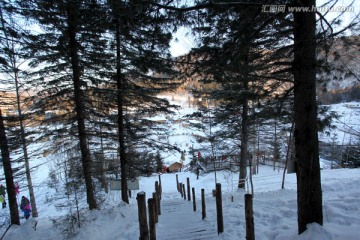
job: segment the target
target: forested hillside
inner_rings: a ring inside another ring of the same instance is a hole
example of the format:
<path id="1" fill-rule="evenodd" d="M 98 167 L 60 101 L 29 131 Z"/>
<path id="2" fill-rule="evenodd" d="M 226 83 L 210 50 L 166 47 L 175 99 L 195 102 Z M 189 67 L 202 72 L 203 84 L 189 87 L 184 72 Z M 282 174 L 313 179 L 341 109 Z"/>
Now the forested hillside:
<path id="1" fill-rule="evenodd" d="M 359 133 L 357 122 L 349 124 L 342 113 L 353 108 L 343 105 L 334 107 L 328 104 L 350 101 L 352 107 L 359 98 L 359 9 L 354 1 L 330 18 L 327 14 L 337 1 L 331 0 L 325 4 L 326 12 L 316 11 L 316 0 L 235 1 L 107 0 L 26 0 L 22 1 L 0 0 L 0 123 L 2 163 L 1 178 L 6 188 L 2 199 L 8 203 L 9 224 L 20 225 L 22 213 L 35 219 L 42 217 L 40 208 L 62 209 L 72 221 L 71 227 L 81 228 L 81 214 L 107 208 L 107 198 L 114 182 L 121 193 L 117 202 L 130 205 L 132 182 L 141 177 L 178 171 L 193 171 L 198 174 L 221 170 L 230 170 L 236 173 L 235 189 L 255 194 L 252 179 L 260 165 L 270 165 L 274 170 L 281 168 L 296 173 L 296 199 L 298 218 L 297 234 L 302 234 L 310 223 L 324 224 L 320 158 L 331 156 L 334 166 L 357 167 Z M 178 57 L 171 56 L 169 47 L 175 32 L 181 28 L 188 29 L 195 43 L 188 53 Z M 28 200 L 21 205 L 18 192 L 14 190 L 18 183 Z M 343 141 L 339 142 L 336 129 L 341 129 Z M 337 145 L 342 145 L 337 157 L 334 153 Z M 41 180 L 37 179 L 39 171 L 45 171 Z M 54 194 L 43 196 L 50 188 Z M 39 188 L 40 184 L 47 184 L 46 190 Z"/>

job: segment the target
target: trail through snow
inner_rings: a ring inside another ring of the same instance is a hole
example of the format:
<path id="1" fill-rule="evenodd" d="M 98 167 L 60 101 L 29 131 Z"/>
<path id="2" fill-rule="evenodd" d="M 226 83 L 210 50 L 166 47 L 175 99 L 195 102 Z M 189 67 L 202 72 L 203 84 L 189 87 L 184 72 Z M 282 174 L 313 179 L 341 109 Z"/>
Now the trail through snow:
<path id="1" fill-rule="evenodd" d="M 159 217 L 159 222 L 156 226 L 157 234 L 157 239 L 162 240 L 172 239 L 173 240 L 181 240 L 186 239 L 191 240 L 224 239 L 217 235 L 216 227 L 213 223 L 209 222 L 205 219 L 203 221 L 200 211 L 194 212 L 192 203 L 187 200 L 181 199 L 181 197 L 176 197 L 172 200 L 164 200 L 162 203 L 161 215 Z"/>

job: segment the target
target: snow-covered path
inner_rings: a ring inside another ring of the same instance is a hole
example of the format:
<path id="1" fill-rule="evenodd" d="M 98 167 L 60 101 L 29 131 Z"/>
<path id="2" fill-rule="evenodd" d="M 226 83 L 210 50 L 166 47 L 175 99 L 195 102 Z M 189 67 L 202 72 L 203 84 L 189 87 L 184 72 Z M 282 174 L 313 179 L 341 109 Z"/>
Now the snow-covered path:
<path id="1" fill-rule="evenodd" d="M 161 215 L 159 215 L 159 221 L 156 225 L 156 231 L 157 239 L 162 240 L 169 240 L 167 239 L 177 240 L 177 239 L 181 240 L 185 239 L 190 240 L 207 239 L 205 240 L 218 239 L 222 239 L 221 235 L 218 237 L 216 226 L 206 220 L 206 217 L 203 221 L 202 218 L 201 211 L 194 212 L 192 202 L 187 200 L 182 199 L 180 196 L 178 196 L 168 200 L 163 200 L 161 203 Z M 198 205 L 202 203 L 197 203 Z"/>
<path id="2" fill-rule="evenodd" d="M 285 180 L 285 189 L 281 189 L 282 172 L 274 171 L 272 167 L 260 166 L 259 174 L 253 176 L 255 192 L 253 202 L 255 229 L 255 239 L 266 240 L 358 240 L 360 225 L 360 168 L 354 169 L 325 169 L 321 170 L 324 208 L 324 227 L 314 223 L 308 225 L 308 230 L 299 237 L 297 230 L 297 205 L 296 178 L 295 174 L 287 174 Z M 238 175 L 227 171 L 218 171 L 217 176 L 217 181 L 222 184 L 222 192 L 224 224 L 224 233 L 217 235 L 216 216 L 216 201 L 212 194 L 212 189 L 214 189 L 215 177 L 214 173 L 202 174 L 198 180 L 195 173 L 183 172 L 178 173 L 179 182 L 185 182 L 189 178 L 192 186 L 196 190 L 197 212 L 193 211 L 192 202 L 182 198 L 176 187 L 176 174 L 161 174 L 162 192 L 161 214 L 156 225 L 157 240 L 195 239 L 228 240 L 246 239 L 246 233 L 245 226 L 244 195 L 246 191 L 236 189 Z M 11 233 L 4 239 L 11 240 L 25 239 L 30 240 L 63 240 L 67 239 L 78 240 L 139 240 L 138 207 L 136 197 L 130 198 L 130 204 L 122 203 L 119 191 L 114 191 L 109 193 L 106 203 L 101 210 L 86 211 L 81 218 L 85 220 L 72 239 L 64 235 L 63 228 L 55 227 L 53 219 L 62 224 L 66 227 L 66 219 L 60 218 L 64 212 L 51 212 L 55 215 L 50 215 L 51 204 L 43 204 L 40 209 L 45 209 L 38 221 L 36 231 L 32 228 L 31 219 L 21 226 L 14 225 Z M 154 183 L 159 179 L 157 174 L 153 176 L 140 178 L 140 191 L 145 191 L 147 198 L 151 197 L 154 190 Z M 200 194 L 200 189 L 205 189 L 205 194 L 207 215 L 206 219 L 202 221 Z"/>

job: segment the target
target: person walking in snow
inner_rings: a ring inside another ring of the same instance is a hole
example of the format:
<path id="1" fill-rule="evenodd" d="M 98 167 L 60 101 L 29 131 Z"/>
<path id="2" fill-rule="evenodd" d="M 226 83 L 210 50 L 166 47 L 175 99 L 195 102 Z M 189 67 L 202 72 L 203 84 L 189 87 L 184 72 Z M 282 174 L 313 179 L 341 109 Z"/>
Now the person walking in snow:
<path id="1" fill-rule="evenodd" d="M 24 196 L 23 195 L 21 201 L 20 205 L 20 209 L 23 211 L 24 215 L 25 218 L 28 219 L 30 215 L 31 209 L 30 203 L 29 199 Z"/>
<path id="2" fill-rule="evenodd" d="M 27 205 L 26 204 L 23 210 L 24 216 L 25 219 L 29 219 L 31 211 L 31 207 L 29 202 Z"/>
<path id="3" fill-rule="evenodd" d="M 0 195 L 5 196 L 6 192 L 5 190 L 7 189 L 1 184 L 0 185 Z"/>
<path id="4" fill-rule="evenodd" d="M 21 201 L 20 205 L 20 209 L 23 211 L 26 205 L 30 204 L 30 203 L 29 199 L 24 196 L 23 195 Z"/>
<path id="5" fill-rule="evenodd" d="M 5 196 L 6 192 L 6 188 L 1 184 L 0 185 L 0 203 L 2 204 L 2 208 L 5 208 L 6 206 Z"/>
<path id="6" fill-rule="evenodd" d="M 0 203 L 2 204 L 2 208 L 6 208 L 6 203 L 4 195 L 0 195 Z"/>

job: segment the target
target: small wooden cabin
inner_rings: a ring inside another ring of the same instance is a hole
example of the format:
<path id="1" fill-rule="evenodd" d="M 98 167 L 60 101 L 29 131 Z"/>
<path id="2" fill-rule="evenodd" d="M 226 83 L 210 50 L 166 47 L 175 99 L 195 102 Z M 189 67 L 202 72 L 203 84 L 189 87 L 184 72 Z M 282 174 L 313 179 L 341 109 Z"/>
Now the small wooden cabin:
<path id="1" fill-rule="evenodd" d="M 182 164 L 178 162 L 175 162 L 168 167 L 169 172 L 177 172 L 182 170 L 180 169 L 184 166 Z"/>

